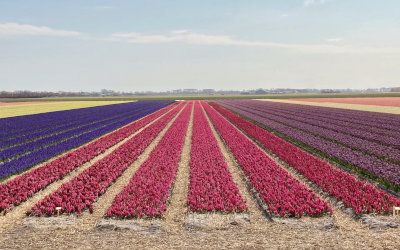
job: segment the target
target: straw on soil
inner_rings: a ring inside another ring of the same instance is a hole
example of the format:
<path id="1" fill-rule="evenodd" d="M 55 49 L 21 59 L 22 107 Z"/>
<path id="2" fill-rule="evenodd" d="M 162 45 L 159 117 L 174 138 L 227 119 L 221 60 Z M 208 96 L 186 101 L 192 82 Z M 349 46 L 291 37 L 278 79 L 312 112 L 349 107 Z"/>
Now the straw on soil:
<path id="1" fill-rule="evenodd" d="M 194 105 L 193 105 L 186 135 L 182 151 L 177 174 L 171 194 L 169 205 L 166 212 L 165 217 L 165 224 L 169 231 L 176 230 L 180 228 L 183 224 L 188 210 L 187 203 L 187 199 L 189 180 L 189 167 L 191 147 L 191 143 L 193 127 Z"/>

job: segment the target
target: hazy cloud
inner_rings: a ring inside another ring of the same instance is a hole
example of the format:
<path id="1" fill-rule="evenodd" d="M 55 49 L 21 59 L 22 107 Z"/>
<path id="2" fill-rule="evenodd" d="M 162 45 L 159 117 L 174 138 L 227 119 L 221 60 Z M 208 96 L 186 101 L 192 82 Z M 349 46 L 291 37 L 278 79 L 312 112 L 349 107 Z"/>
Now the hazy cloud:
<path id="1" fill-rule="evenodd" d="M 36 26 L 28 24 L 22 24 L 11 22 L 7 23 L 0 23 L 0 37 L 3 36 L 45 36 L 68 37 L 76 37 L 81 35 L 81 33 L 76 31 L 71 31 L 65 30 L 55 29 L 45 26 Z"/>
<path id="2" fill-rule="evenodd" d="M 116 8 L 115 6 L 101 5 L 99 6 L 94 6 L 93 9 L 101 11 L 105 11 L 114 9 Z"/>
<path id="3" fill-rule="evenodd" d="M 326 42 L 335 43 L 343 41 L 343 38 L 342 38 L 336 37 L 338 38 L 329 38 L 325 39 Z"/>
<path id="4" fill-rule="evenodd" d="M 230 46 L 261 47 L 275 49 L 288 49 L 310 53 L 400 53 L 400 48 L 376 47 L 368 47 L 344 45 L 326 44 L 306 44 L 284 43 L 261 41 L 252 41 L 237 39 L 227 35 L 213 35 L 193 32 L 186 30 L 177 30 L 166 33 L 158 34 L 146 34 L 133 32 L 129 33 L 114 33 L 108 38 L 105 40 L 110 41 L 123 42 L 135 44 L 152 44 L 175 43 L 180 43 L 196 45 L 207 45 Z M 342 41 L 342 38 L 330 38 L 325 41 L 331 43 L 333 43 Z"/>
<path id="5" fill-rule="evenodd" d="M 320 5 L 333 1 L 331 0 L 305 0 L 303 3 L 304 6 L 308 7 L 309 6 L 316 5 Z"/>

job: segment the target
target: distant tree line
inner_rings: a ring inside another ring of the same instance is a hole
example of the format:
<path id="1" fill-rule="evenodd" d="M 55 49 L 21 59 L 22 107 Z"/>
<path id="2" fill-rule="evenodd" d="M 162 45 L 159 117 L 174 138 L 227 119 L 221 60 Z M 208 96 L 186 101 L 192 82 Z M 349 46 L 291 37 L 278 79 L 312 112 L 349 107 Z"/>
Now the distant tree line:
<path id="1" fill-rule="evenodd" d="M 151 96 L 155 95 L 164 96 L 182 96 L 189 95 L 187 96 L 206 95 L 232 95 L 277 94 L 306 93 L 357 93 L 361 92 L 363 93 L 396 92 L 400 92 L 400 87 L 396 87 L 394 88 L 383 88 L 359 90 L 351 89 L 297 89 L 283 88 L 265 89 L 261 88 L 248 90 L 225 90 L 203 89 L 179 89 L 159 92 L 155 91 L 147 91 L 125 92 L 116 91 L 104 89 L 100 91 L 84 92 L 85 91 L 75 92 L 70 92 L 60 91 L 56 92 L 46 91 L 30 91 L 26 90 L 12 91 L 0 91 L 0 98 L 33 98 L 56 97 L 91 97 L 114 96 Z"/>

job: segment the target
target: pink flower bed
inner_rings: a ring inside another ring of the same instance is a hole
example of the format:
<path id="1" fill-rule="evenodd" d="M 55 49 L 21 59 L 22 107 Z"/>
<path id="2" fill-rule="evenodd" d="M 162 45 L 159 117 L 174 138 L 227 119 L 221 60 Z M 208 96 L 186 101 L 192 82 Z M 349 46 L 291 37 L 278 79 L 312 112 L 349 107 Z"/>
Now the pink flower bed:
<path id="1" fill-rule="evenodd" d="M 149 157 L 140 167 L 134 175 L 127 186 L 117 195 L 112 204 L 106 213 L 106 217 L 130 218 L 133 217 L 137 218 L 146 217 L 159 217 L 163 215 L 167 208 L 167 204 L 172 186 L 176 176 L 182 149 L 185 138 L 192 109 L 192 104 L 188 104 L 183 111 L 168 130 L 157 146 L 151 153 Z"/>
<path id="2" fill-rule="evenodd" d="M 214 109 L 207 103 L 203 102 L 203 105 L 211 120 L 236 159 L 250 183 L 268 209 L 269 213 L 280 217 L 291 216 L 300 217 L 305 215 L 312 216 L 320 216 L 328 212 L 332 212 L 331 207 L 323 200 L 319 198 L 316 194 L 290 175 L 290 174 L 276 163 L 235 127 L 226 120 Z"/>
<path id="3" fill-rule="evenodd" d="M 93 204 L 98 197 L 105 192 L 108 187 L 131 165 L 148 146 L 174 116 L 178 113 L 180 109 L 176 108 L 146 128 L 138 134 L 131 138 L 108 155 L 94 164 L 67 183 L 63 185 L 57 190 L 37 203 L 28 214 L 39 215 L 51 215 L 55 213 L 56 207 L 61 207 L 61 213 L 80 213 L 86 209 L 93 210 Z"/>
<path id="4" fill-rule="evenodd" d="M 216 211 L 231 212 L 240 212 L 245 211 L 247 207 L 229 171 L 223 155 L 213 134 L 205 115 L 199 102 L 196 102 L 194 109 L 194 113 L 193 128 L 190 163 L 190 179 L 188 199 L 188 204 L 191 211 L 200 212 Z"/>
<path id="5" fill-rule="evenodd" d="M 232 123 L 253 138 L 258 141 L 266 148 L 270 150 L 279 157 L 327 193 L 341 201 L 348 207 L 352 208 L 357 214 L 372 213 L 387 213 L 391 212 L 393 206 L 400 206 L 400 200 L 393 196 L 364 181 L 360 180 L 354 176 L 316 157 L 288 142 L 254 124 L 231 112 L 217 104 L 212 104 L 215 109 Z"/>

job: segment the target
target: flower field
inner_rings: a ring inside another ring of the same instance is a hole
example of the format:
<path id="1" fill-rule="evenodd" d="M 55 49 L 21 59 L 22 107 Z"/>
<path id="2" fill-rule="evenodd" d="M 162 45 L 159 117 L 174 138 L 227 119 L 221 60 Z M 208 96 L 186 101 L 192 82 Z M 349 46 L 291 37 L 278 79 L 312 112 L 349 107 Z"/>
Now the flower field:
<path id="1" fill-rule="evenodd" d="M 400 184 L 400 118 L 395 115 L 252 100 L 226 100 L 216 101 L 142 101 L 15 117 L 0 119 L 0 192 L 0 222 L 17 218 L 38 218 L 57 217 L 99 221 L 137 221 L 141 220 L 183 221 L 194 216 L 253 216 L 256 210 L 271 221 L 283 218 L 316 220 L 330 218 L 338 211 L 351 211 L 351 219 L 356 220 L 365 214 L 387 216 L 392 213 L 393 206 L 400 206 L 398 188 Z M 177 213 L 171 211 L 181 211 L 180 218 L 170 218 Z"/>
<path id="2" fill-rule="evenodd" d="M 223 211 L 227 212 L 238 211 L 242 211 L 246 210 L 246 205 L 230 175 L 228 167 L 209 126 L 205 115 L 202 110 L 200 103 L 196 103 L 194 110 L 193 132 L 192 139 L 192 144 L 190 160 L 190 179 L 188 199 L 188 205 L 192 211 Z"/>
<path id="3" fill-rule="evenodd" d="M 96 107 L 85 109 L 63 111 L 11 118 L 0 120 L 0 125 L 4 128 L 0 136 L 0 178 L 8 177 L 10 175 L 23 171 L 32 166 L 59 154 L 81 145 L 98 137 L 104 134 L 112 131 L 167 105 L 170 102 L 160 101 L 149 103 L 143 103 L 139 102 Z"/>
<path id="4" fill-rule="evenodd" d="M 314 110 L 312 107 L 287 104 L 252 101 L 227 101 L 222 103 L 235 111 L 274 130 L 314 148 L 345 163 L 350 164 L 362 171 L 382 179 L 397 190 L 400 184 L 400 165 L 398 160 L 399 146 L 400 141 L 398 133 L 400 122 L 400 118 L 396 116 L 381 114 L 368 113 L 356 111 L 350 111 L 346 112 L 338 110 L 324 109 L 319 108 Z M 331 117 L 332 123 L 336 123 L 336 120 L 343 121 L 352 122 L 362 125 L 366 125 L 373 129 L 377 128 L 386 134 L 374 134 L 362 128 L 353 128 L 346 126 L 332 125 L 327 121 L 312 122 L 312 120 L 318 120 L 320 116 L 327 118 Z M 378 123 L 377 119 L 384 121 L 383 125 Z M 306 117 L 313 117 L 311 120 Z"/>

